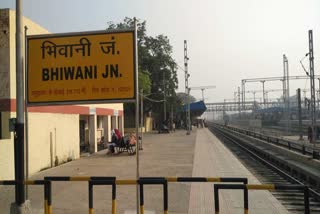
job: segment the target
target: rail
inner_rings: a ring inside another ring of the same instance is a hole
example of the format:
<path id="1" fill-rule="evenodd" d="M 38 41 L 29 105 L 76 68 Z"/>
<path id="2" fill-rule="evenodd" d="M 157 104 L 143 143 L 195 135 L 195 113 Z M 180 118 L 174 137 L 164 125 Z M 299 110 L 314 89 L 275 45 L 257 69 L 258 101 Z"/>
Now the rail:
<path id="1" fill-rule="evenodd" d="M 261 162 L 269 167 L 273 170 L 280 174 L 284 177 L 297 185 L 304 185 L 304 183 L 300 181 L 286 172 L 282 170 L 276 166 L 272 163 L 259 156 L 256 151 L 253 151 L 240 143 L 239 144 L 239 140 L 235 140 L 231 137 L 224 134 L 222 132 L 220 129 L 215 129 L 221 134 L 229 140 L 230 140 L 238 146 L 247 152 Z M 317 191 L 312 188 L 309 188 L 309 192 L 315 197 L 319 200 L 320 199 L 320 195 Z"/>
<path id="2" fill-rule="evenodd" d="M 312 158 L 315 159 L 320 160 L 320 149 L 314 147 L 316 146 L 312 145 L 307 145 L 296 142 L 281 138 L 266 135 L 252 131 L 231 126 L 226 126 L 219 124 L 215 123 L 216 126 L 219 126 L 240 133 L 253 137 L 260 140 L 263 140 L 271 144 L 272 144 L 286 148 L 293 151 L 298 152 L 304 155 L 308 155 Z"/>

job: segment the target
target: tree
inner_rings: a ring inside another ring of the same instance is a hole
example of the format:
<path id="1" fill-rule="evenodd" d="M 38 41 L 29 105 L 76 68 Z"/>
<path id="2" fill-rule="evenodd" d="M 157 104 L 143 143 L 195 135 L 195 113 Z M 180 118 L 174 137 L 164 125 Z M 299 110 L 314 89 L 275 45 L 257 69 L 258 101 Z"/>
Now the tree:
<path id="1" fill-rule="evenodd" d="M 187 104 L 188 98 L 188 94 L 187 94 L 183 92 L 179 92 L 178 94 L 177 92 L 177 96 L 181 103 L 181 105 L 183 105 Z M 196 98 L 191 95 L 189 95 L 190 103 L 196 102 Z"/>
<path id="2" fill-rule="evenodd" d="M 152 94 L 152 99 L 159 100 L 163 100 L 164 97 L 176 97 L 175 90 L 177 88 L 178 81 L 177 76 L 177 65 L 175 61 L 172 57 L 172 47 L 167 36 L 159 35 L 154 37 L 146 35 L 146 21 L 137 20 L 138 39 L 138 58 L 139 88 L 139 92 L 142 88 L 144 94 Z M 163 104 L 155 103 L 145 99 L 144 106 L 145 112 L 153 111 L 154 115 L 159 117 L 163 117 Z M 126 17 L 121 23 L 115 24 L 109 21 L 107 29 L 126 29 L 134 27 L 134 19 Z M 134 111 L 134 106 L 129 104 L 125 104 L 125 111 L 133 113 Z M 166 106 L 172 106 L 175 102 L 176 98 L 167 98 Z"/>

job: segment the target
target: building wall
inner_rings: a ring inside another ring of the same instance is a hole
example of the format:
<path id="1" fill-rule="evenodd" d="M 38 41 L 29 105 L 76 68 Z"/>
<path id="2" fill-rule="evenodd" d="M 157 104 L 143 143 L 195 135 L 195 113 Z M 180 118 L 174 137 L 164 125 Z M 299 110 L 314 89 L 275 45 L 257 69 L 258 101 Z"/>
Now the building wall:
<path id="1" fill-rule="evenodd" d="M 11 140 L 7 139 L 3 140 L 1 140 L 0 145 L 0 180 L 2 180 L 13 179 L 14 177 L 14 166 L 13 168 L 14 160 L 14 156 L 12 155 L 13 151 L 13 143 Z"/>
<path id="2" fill-rule="evenodd" d="M 0 12 L 0 99 L 9 98 L 10 98 L 10 73 L 8 72 L 10 68 L 9 65 L 10 61 L 9 46 L 9 10 L 5 10 Z"/>
<path id="3" fill-rule="evenodd" d="M 41 113 L 29 113 L 29 155 L 30 153 L 29 170 L 30 174 L 32 174 L 46 168 L 49 168 L 62 163 L 79 158 L 80 151 L 79 142 L 80 142 L 79 135 L 79 115 L 74 114 L 63 114 Z"/>
<path id="4" fill-rule="evenodd" d="M 10 58 L 10 65 L 9 63 L 10 71 L 10 98 L 16 98 L 16 89 L 15 85 L 16 81 L 16 74 L 15 76 L 16 70 L 16 57 L 15 38 L 16 26 L 15 19 L 15 11 L 11 10 L 9 10 L 9 35 Z M 27 31 L 27 35 L 47 34 L 49 31 L 37 24 L 33 22 L 29 19 L 25 17 L 23 17 L 23 26 L 27 26 L 28 30 Z M 23 52 L 24 50 L 24 41 L 23 43 Z M 24 32 L 23 35 L 24 37 Z"/>

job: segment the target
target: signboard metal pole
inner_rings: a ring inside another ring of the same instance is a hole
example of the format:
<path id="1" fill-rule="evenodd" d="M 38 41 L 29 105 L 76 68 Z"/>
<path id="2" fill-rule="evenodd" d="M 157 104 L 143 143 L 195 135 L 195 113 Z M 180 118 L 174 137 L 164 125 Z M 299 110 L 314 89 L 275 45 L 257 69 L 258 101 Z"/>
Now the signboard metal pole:
<path id="1" fill-rule="evenodd" d="M 26 98 L 24 103 L 25 105 L 25 180 L 28 180 L 29 178 L 29 141 L 28 136 L 29 138 L 28 131 L 28 103 Z M 27 70 L 27 38 L 26 40 L 27 34 L 27 30 L 28 30 L 27 26 L 24 27 L 25 43 L 25 64 L 24 68 L 25 74 Z M 26 189 L 26 198 L 28 201 L 28 193 L 29 187 L 27 184 Z M 26 75 L 25 76 L 25 91 L 27 91 L 27 86 Z"/>
<path id="2" fill-rule="evenodd" d="M 134 32 L 135 58 L 135 62 L 134 66 L 135 72 L 135 78 L 136 82 L 135 87 L 135 94 L 136 92 L 135 99 L 136 97 L 135 104 L 135 113 L 136 139 L 136 180 L 139 180 L 140 175 L 139 172 L 139 147 L 138 143 L 139 139 L 139 98 L 138 91 L 139 93 L 138 80 L 138 55 L 137 36 L 137 21 L 135 17 L 134 20 Z M 137 214 L 139 214 L 140 213 L 139 208 L 139 185 L 137 182 L 136 191 L 136 204 Z"/>
<path id="3" fill-rule="evenodd" d="M 23 182 L 24 178 L 24 93 L 23 70 L 23 64 L 22 45 L 23 41 L 22 32 L 22 13 L 21 15 L 22 7 L 22 0 L 16 0 L 16 107 L 17 121 L 15 129 L 15 138 L 14 142 L 15 158 L 15 180 L 18 181 L 15 187 L 15 200 L 16 204 L 20 206 L 25 203 L 25 191 Z"/>

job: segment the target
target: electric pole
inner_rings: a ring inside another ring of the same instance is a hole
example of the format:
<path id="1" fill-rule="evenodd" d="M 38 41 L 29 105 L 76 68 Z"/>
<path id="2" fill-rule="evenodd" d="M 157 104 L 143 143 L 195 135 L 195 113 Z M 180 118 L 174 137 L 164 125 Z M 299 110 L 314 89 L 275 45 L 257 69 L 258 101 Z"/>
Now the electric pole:
<path id="1" fill-rule="evenodd" d="M 185 74 L 185 92 L 187 96 L 187 106 L 186 117 L 187 133 L 185 134 L 189 135 L 190 133 L 190 100 L 190 90 L 188 84 L 189 73 L 188 72 L 188 61 L 189 59 L 187 55 L 187 42 L 188 41 L 184 40 L 184 56 Z"/>
<path id="2" fill-rule="evenodd" d="M 241 117 L 241 113 L 240 100 L 240 87 L 238 87 L 238 106 L 239 116 L 239 120 Z"/>
<path id="3" fill-rule="evenodd" d="M 312 130 L 312 142 L 315 142 L 316 138 L 315 137 L 316 126 L 315 128 L 316 123 L 315 112 L 315 94 L 314 69 L 314 62 L 313 43 L 313 34 L 312 30 L 309 30 L 308 34 L 309 36 L 309 57 L 310 75 L 310 81 L 311 99 L 311 112 Z"/>
<path id="4" fill-rule="evenodd" d="M 302 126 L 302 118 L 301 103 L 301 91 L 299 87 L 297 90 L 298 107 L 298 112 L 299 128 L 299 140 L 302 140 L 303 139 Z"/>
<path id="5" fill-rule="evenodd" d="M 163 88 L 164 102 L 163 100 L 164 106 L 164 121 L 166 124 L 166 93 L 165 78 L 165 73 L 163 70 Z M 167 123 L 166 125 L 168 125 Z"/>
<path id="6" fill-rule="evenodd" d="M 289 73 L 288 60 L 284 53 L 283 57 L 283 61 L 284 77 L 284 90 L 285 94 L 284 95 L 284 99 L 286 110 L 286 121 L 287 119 L 286 128 L 287 134 L 289 134 L 290 124 L 290 103 L 289 86 Z"/>
<path id="7" fill-rule="evenodd" d="M 193 90 L 201 90 L 202 92 L 202 100 L 204 103 L 204 90 L 207 89 L 212 89 L 217 87 L 215 86 L 201 86 L 199 87 L 191 87 L 188 89 Z"/>
<path id="8" fill-rule="evenodd" d="M 266 104 L 265 95 L 265 89 L 264 85 L 265 81 L 263 80 L 262 82 L 261 80 L 263 93 L 263 98 L 264 108 L 266 108 Z"/>

